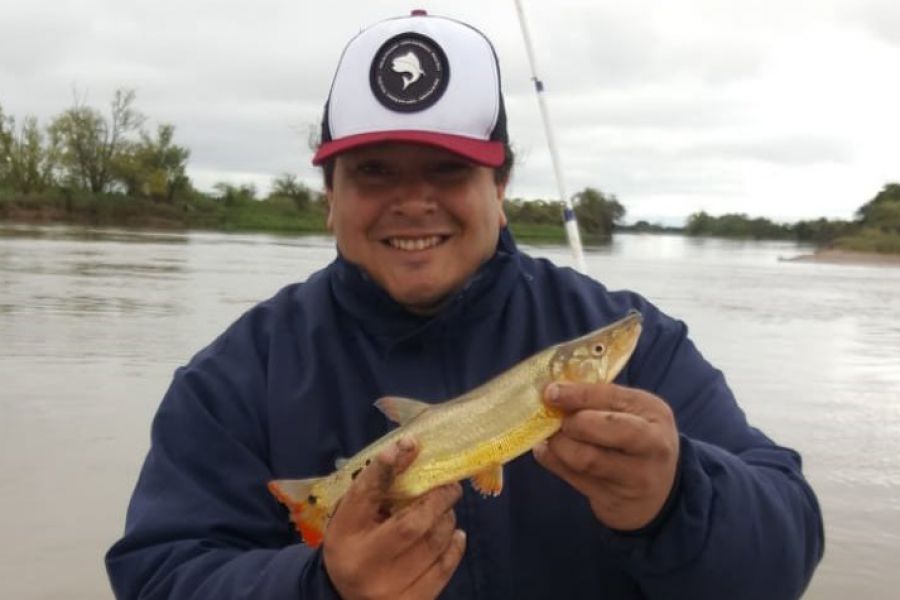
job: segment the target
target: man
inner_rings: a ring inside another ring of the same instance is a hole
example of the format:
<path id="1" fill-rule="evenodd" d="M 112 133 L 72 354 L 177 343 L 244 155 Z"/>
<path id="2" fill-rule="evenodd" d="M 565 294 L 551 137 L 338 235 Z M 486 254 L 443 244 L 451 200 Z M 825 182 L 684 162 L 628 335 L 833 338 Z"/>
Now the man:
<path id="1" fill-rule="evenodd" d="M 488 39 L 468 25 L 418 12 L 376 24 L 350 40 L 338 67 L 323 117 L 323 140 L 313 161 L 323 166 L 330 217 L 340 256 L 330 265 L 251 310 L 177 373 L 153 423 L 153 442 L 129 509 L 125 535 L 106 556 L 113 589 L 122 598 L 605 598 L 776 599 L 800 597 L 823 551 L 822 523 L 815 496 L 802 477 L 799 457 L 749 426 L 720 373 L 706 362 L 686 336 L 686 327 L 632 292 L 610 292 L 594 280 L 519 252 L 507 230 L 502 204 L 512 162 L 496 57 Z M 389 429 L 372 402 L 387 394 L 440 402 L 466 392 L 540 349 L 611 322 L 634 308 L 644 314 L 644 332 L 629 365 L 614 384 L 549 386 L 544 400 L 567 414 L 561 432 L 506 467 L 503 493 L 484 499 L 467 485 L 444 485 L 393 511 L 386 497 L 393 478 L 415 459 L 418 441 L 409 438 L 386 451 L 361 472 L 334 512 L 318 550 L 303 544 L 288 522 L 287 513 L 265 490 L 269 479 L 322 476 L 333 470 L 335 459 L 352 455 Z"/>

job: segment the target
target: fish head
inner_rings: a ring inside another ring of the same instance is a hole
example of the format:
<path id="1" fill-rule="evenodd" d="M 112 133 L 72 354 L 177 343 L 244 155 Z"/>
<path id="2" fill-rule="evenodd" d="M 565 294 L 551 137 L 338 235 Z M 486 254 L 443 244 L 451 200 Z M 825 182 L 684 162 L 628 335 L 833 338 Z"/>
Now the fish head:
<path id="1" fill-rule="evenodd" d="M 636 347 L 642 328 L 642 315 L 636 311 L 631 311 L 625 318 L 571 341 L 558 345 L 551 357 L 550 366 L 551 377 L 554 381 L 577 382 L 583 383 L 612 382 L 627 362 Z"/>

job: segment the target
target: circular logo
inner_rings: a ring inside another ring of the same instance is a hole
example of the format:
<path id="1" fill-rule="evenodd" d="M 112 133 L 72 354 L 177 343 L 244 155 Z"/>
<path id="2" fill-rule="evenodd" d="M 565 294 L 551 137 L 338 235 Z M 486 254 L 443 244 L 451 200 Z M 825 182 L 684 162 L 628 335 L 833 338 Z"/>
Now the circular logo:
<path id="1" fill-rule="evenodd" d="M 391 110 L 401 112 L 414 112 L 423 110 L 431 106 L 440 99 L 447 87 L 450 75 L 448 62 L 445 54 L 438 44 L 424 35 L 412 33 L 406 33 L 391 38 L 380 47 L 373 60 L 370 72 L 370 85 L 375 96 L 381 104 Z"/>

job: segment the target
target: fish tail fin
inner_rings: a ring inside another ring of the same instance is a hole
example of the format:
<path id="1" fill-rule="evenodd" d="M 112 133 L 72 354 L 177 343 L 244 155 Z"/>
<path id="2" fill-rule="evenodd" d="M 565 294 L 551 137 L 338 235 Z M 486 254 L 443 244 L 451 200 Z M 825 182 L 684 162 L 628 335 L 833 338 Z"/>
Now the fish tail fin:
<path id="1" fill-rule="evenodd" d="M 273 480 L 268 483 L 268 488 L 275 498 L 289 509 L 290 517 L 303 540 L 307 545 L 314 548 L 319 546 L 322 541 L 329 514 L 329 507 L 322 497 L 316 493 L 316 486 L 325 478 L 310 478 L 308 479 L 289 479 Z"/>

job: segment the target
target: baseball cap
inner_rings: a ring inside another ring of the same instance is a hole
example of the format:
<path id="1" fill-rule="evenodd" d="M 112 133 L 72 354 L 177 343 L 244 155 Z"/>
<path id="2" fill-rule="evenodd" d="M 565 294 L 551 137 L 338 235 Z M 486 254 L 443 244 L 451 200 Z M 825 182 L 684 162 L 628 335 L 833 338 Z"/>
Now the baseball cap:
<path id="1" fill-rule="evenodd" d="M 508 139 L 497 57 L 489 40 L 477 29 L 454 19 L 428 15 L 424 10 L 413 10 L 410 16 L 385 20 L 364 29 L 346 45 L 337 68 L 323 115 L 321 143 L 312 160 L 315 166 L 338 154 L 361 146 L 390 141 L 425 144 L 445 149 L 485 166 L 496 167 L 504 162 L 504 146 Z"/>

